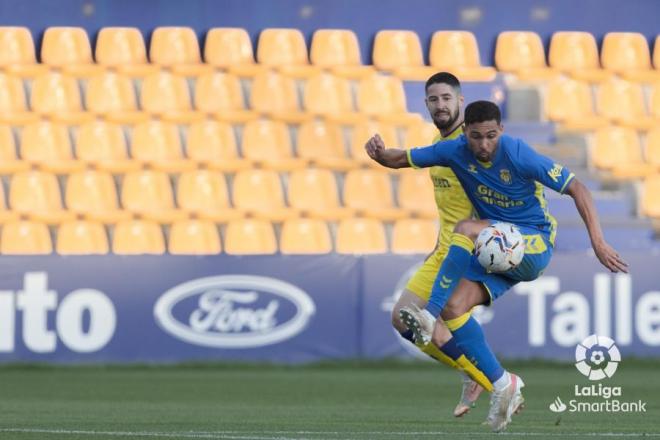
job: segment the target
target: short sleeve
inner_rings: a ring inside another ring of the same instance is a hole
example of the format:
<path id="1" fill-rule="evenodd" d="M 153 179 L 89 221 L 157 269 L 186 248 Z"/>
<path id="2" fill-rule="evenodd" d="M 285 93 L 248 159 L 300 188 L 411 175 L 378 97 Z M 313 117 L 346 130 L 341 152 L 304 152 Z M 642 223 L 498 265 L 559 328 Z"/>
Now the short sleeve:
<path id="1" fill-rule="evenodd" d="M 443 140 L 426 147 L 414 148 L 407 150 L 407 156 L 409 164 L 414 168 L 423 168 L 440 165 L 441 166 L 448 166 L 451 153 L 458 144 L 456 140 Z"/>
<path id="2" fill-rule="evenodd" d="M 550 158 L 538 153 L 523 141 L 519 140 L 518 151 L 516 158 L 516 167 L 520 170 L 522 174 L 539 182 L 545 186 L 559 193 L 563 193 L 575 176 L 569 169 L 554 161 Z"/>

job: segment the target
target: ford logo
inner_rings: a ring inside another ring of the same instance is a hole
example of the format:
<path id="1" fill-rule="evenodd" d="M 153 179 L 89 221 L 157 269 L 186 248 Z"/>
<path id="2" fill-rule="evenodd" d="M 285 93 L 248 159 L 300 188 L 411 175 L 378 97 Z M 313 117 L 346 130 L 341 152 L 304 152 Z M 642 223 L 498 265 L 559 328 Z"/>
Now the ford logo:
<path id="1" fill-rule="evenodd" d="M 305 329 L 311 316 L 315 313 L 315 305 L 307 294 L 297 287 L 283 281 L 267 277 L 242 275 L 226 275 L 201 278 L 178 285 L 164 293 L 155 304 L 154 311 L 156 322 L 167 332 L 179 339 L 197 345 L 221 348 L 249 348 L 274 344 L 291 338 Z"/>

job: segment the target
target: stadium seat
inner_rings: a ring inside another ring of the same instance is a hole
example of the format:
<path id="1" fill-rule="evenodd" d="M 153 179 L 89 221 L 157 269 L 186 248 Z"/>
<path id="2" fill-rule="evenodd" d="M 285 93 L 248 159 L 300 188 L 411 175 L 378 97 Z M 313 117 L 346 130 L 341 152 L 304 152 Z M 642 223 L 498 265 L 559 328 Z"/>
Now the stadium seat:
<path id="1" fill-rule="evenodd" d="M 349 124 L 364 120 L 366 116 L 355 111 L 353 105 L 353 99 L 349 80 L 326 73 L 322 73 L 307 80 L 305 84 L 303 101 L 305 110 L 318 117 L 323 117 L 333 122 Z"/>
<path id="2" fill-rule="evenodd" d="M 80 93 L 77 82 L 73 77 L 57 73 L 47 73 L 34 79 L 32 86 L 30 102 L 33 112 L 56 121 L 67 123 L 81 123 L 89 121 L 93 119 L 93 114 L 84 112 L 82 105 Z"/>
<path id="3" fill-rule="evenodd" d="M 277 252 L 277 243 L 274 231 L 272 225 L 267 220 L 251 219 L 244 219 L 230 222 L 227 226 L 225 233 L 225 253 L 233 255 L 260 254 L 273 254 Z"/>
<path id="4" fill-rule="evenodd" d="M 297 131 L 297 152 L 299 157 L 307 160 L 310 165 L 340 171 L 345 171 L 356 167 L 358 164 L 346 156 L 342 130 L 338 125 L 317 120 L 313 120 L 302 124 Z"/>
<path id="5" fill-rule="evenodd" d="M 149 55 L 151 63 L 170 69 L 175 73 L 185 76 L 198 76 L 212 71 L 212 66 L 202 63 L 199 45 L 194 30 L 188 27 L 157 27 L 151 36 Z"/>
<path id="6" fill-rule="evenodd" d="M 544 101 L 545 105 L 545 112 L 548 119 L 552 121 L 560 124 L 560 129 L 567 131 L 589 131 L 607 126 L 609 122 L 606 118 L 595 115 L 593 98 L 590 86 L 585 82 L 571 78 L 561 77 L 549 82 L 546 92 Z"/>
<path id="7" fill-rule="evenodd" d="M 302 78 L 306 78 L 314 75 L 320 72 L 320 68 L 309 64 L 307 48 L 304 37 L 301 31 L 297 29 L 268 28 L 260 32 L 257 48 L 257 59 L 259 63 L 265 66 L 278 69 L 280 72 L 293 77 Z"/>
<path id="8" fill-rule="evenodd" d="M 645 147 L 644 149 L 645 153 L 646 162 L 653 166 L 660 173 L 660 127 L 655 127 L 646 134 Z"/>
<path id="9" fill-rule="evenodd" d="M 217 171 L 205 170 L 196 170 L 183 173 L 179 176 L 177 187 L 177 198 L 180 209 L 184 210 L 191 216 L 223 223 L 232 220 L 242 218 L 244 214 L 242 211 L 234 209 L 230 206 L 228 191 L 224 175 Z"/>
<path id="10" fill-rule="evenodd" d="M 660 82 L 657 82 L 651 87 L 649 101 L 649 112 L 656 121 L 660 121 Z"/>
<path id="11" fill-rule="evenodd" d="M 255 63 L 254 58 L 252 44 L 249 36 L 246 30 L 241 28 L 213 28 L 207 33 L 204 48 L 204 58 L 207 63 L 217 68 L 222 69 L 241 77 L 252 77 L 266 70 L 268 66 L 262 66 Z"/>
<path id="12" fill-rule="evenodd" d="M 296 210 L 286 207 L 280 178 L 276 171 L 256 169 L 254 170 L 246 170 L 238 172 L 233 179 L 233 185 L 232 198 L 235 207 L 257 217 L 274 221 L 280 221 L 297 216 Z"/>
<path id="13" fill-rule="evenodd" d="M 243 169 L 247 169 L 252 167 L 252 161 L 238 157 L 236 139 L 235 135 L 231 126 L 227 123 L 209 120 L 203 120 L 194 123 L 188 128 L 187 143 L 187 155 L 190 159 L 195 161 L 201 166 L 226 172 L 234 172 Z"/>
<path id="14" fill-rule="evenodd" d="M 44 34 L 41 47 L 41 59 L 42 63 L 51 67 L 59 69 L 66 73 L 74 76 L 85 77 L 99 73 L 102 69 L 102 67 L 94 63 L 89 39 L 85 30 L 80 27 L 48 27 Z"/>
<path id="15" fill-rule="evenodd" d="M 305 167 L 305 160 L 292 157 L 292 145 L 289 130 L 283 122 L 262 119 L 258 119 L 245 124 L 243 131 L 242 144 L 243 155 L 257 164 L 272 169 L 286 171 Z"/>
<path id="16" fill-rule="evenodd" d="M 308 169 L 295 171 L 290 175 L 288 183 L 288 199 L 292 207 L 299 210 L 303 215 L 326 220 L 337 220 L 354 216 L 355 210 L 350 208 L 345 208 L 340 205 L 338 188 L 334 174 L 328 170 L 308 168 Z"/>
<path id="17" fill-rule="evenodd" d="M 603 67 L 612 72 L 616 73 L 629 80 L 643 82 L 652 82 L 660 80 L 660 72 L 652 70 L 649 46 L 645 36 L 641 33 L 629 32 L 610 32 L 605 35 L 603 40 L 601 52 L 601 59 Z"/>
<path id="18" fill-rule="evenodd" d="M 449 71 L 456 75 L 460 81 L 491 81 L 495 79 L 496 75 L 496 70 L 492 67 L 481 66 L 479 51 L 476 39 L 473 33 L 466 31 L 438 31 L 433 34 L 431 42 L 429 57 L 430 65 L 438 71 Z"/>
<path id="19" fill-rule="evenodd" d="M 126 76 L 110 72 L 104 72 L 104 73 L 92 76 L 88 81 L 85 93 L 85 101 L 87 110 L 92 113 L 109 121 L 124 124 L 132 124 L 143 121 L 149 118 L 148 114 L 138 110 L 137 101 L 134 88 L 131 80 Z"/>
<path id="20" fill-rule="evenodd" d="M 17 154 L 15 138 L 11 128 L 9 125 L 0 125 L 0 174 L 10 174 L 22 171 L 26 171 L 30 169 L 30 165 L 29 163 L 18 158 Z"/>
<path id="21" fill-rule="evenodd" d="M 431 145 L 439 132 L 438 128 L 432 123 L 421 121 L 417 124 L 414 124 L 407 127 L 405 133 L 404 138 L 403 147 L 407 148 Z"/>
<path id="22" fill-rule="evenodd" d="M 52 242 L 48 228 L 46 224 L 40 222 L 30 221 L 14 221 L 3 224 L 2 231 L 0 238 L 0 253 L 7 255 L 43 255 L 52 253 L 53 249 Z"/>
<path id="23" fill-rule="evenodd" d="M 392 187 L 389 174 L 383 171 L 367 169 L 349 171 L 345 176 L 343 198 L 345 206 L 356 210 L 358 215 L 375 218 L 380 220 L 391 221 L 400 219 L 407 216 L 405 211 L 394 206 Z"/>
<path id="24" fill-rule="evenodd" d="M 404 219 L 395 221 L 392 232 L 392 252 L 396 254 L 427 254 L 434 249 L 438 232 L 438 227 L 434 221 L 419 219 Z"/>
<path id="25" fill-rule="evenodd" d="M 616 78 L 600 83 L 597 93 L 597 110 L 600 115 L 620 124 L 638 129 L 646 130 L 651 128 L 658 123 L 647 115 L 644 100 L 644 95 L 640 85 L 632 82 Z"/>
<path id="26" fill-rule="evenodd" d="M 495 52 L 495 60 L 497 69 L 503 72 L 515 74 L 518 79 L 525 81 L 543 81 L 552 79 L 558 76 L 559 72 L 556 70 L 548 68 L 545 58 L 545 54 L 543 44 L 538 34 L 531 32 L 507 31 L 499 34 L 497 38 Z"/>
<path id="27" fill-rule="evenodd" d="M 396 127 L 391 124 L 371 120 L 357 124 L 352 127 L 350 139 L 350 153 L 353 160 L 362 165 L 367 165 L 376 168 L 382 169 L 381 165 L 371 159 L 367 154 L 364 147 L 367 140 L 377 133 L 379 134 L 388 148 L 401 146 L 398 137 Z"/>
<path id="28" fill-rule="evenodd" d="M 654 175 L 646 178 L 643 183 L 640 204 L 640 208 L 641 214 L 656 219 L 660 219 L 660 175 Z"/>
<path id="29" fill-rule="evenodd" d="M 6 203 L 5 198 L 5 193 L 3 185 L 0 182 L 0 224 L 6 222 L 18 220 L 20 217 L 19 213 L 9 210 Z"/>
<path id="30" fill-rule="evenodd" d="M 417 114 L 411 113 L 407 113 L 406 102 L 406 97 L 401 80 L 395 77 L 382 75 L 374 75 L 363 79 L 359 82 L 357 94 L 357 108 L 360 112 L 383 121 L 403 125 L 409 124 L 417 121 L 422 118 Z"/>
<path id="31" fill-rule="evenodd" d="M 132 217 L 131 212 L 119 210 L 118 200 L 115 182 L 111 174 L 105 171 L 91 170 L 86 170 L 68 175 L 65 193 L 65 201 L 68 211 L 81 215 L 90 220 L 100 221 L 106 223 L 114 223 L 121 220 L 126 220 Z"/>
<path id="32" fill-rule="evenodd" d="M 115 225 L 112 240 L 112 247 L 113 253 L 121 255 L 130 255 L 153 254 L 159 255 L 165 253 L 165 242 L 161 228 L 156 222 L 145 220 L 129 220 L 120 222 Z"/>
<path id="33" fill-rule="evenodd" d="M 254 112 L 245 109 L 245 103 L 240 82 L 237 76 L 223 73 L 213 73 L 200 76 L 196 81 L 194 91 L 195 107 L 196 109 L 218 119 L 232 123 L 242 123 L 256 118 L 257 116 Z"/>
<path id="34" fill-rule="evenodd" d="M 312 115 L 305 113 L 300 110 L 295 81 L 290 77 L 270 71 L 268 71 L 256 76 L 253 81 L 249 100 L 251 109 L 260 114 L 286 122 L 295 124 L 311 119 Z"/>
<path id="35" fill-rule="evenodd" d="M 660 71 L 660 35 L 658 35 L 655 40 L 654 42 L 654 46 L 652 60 L 653 58 L 653 66 L 655 67 L 656 71 Z"/>
<path id="36" fill-rule="evenodd" d="M 374 42 L 372 56 L 374 65 L 377 69 L 393 73 L 398 77 L 405 80 L 415 80 L 424 81 L 430 76 L 436 72 L 435 68 L 424 65 L 422 50 L 419 38 L 415 32 L 406 30 L 381 30 L 376 34 Z"/>
<path id="37" fill-rule="evenodd" d="M 608 71 L 601 68 L 600 64 L 597 44 L 593 35 L 587 32 L 571 32 L 563 31 L 554 33 L 551 39 L 549 51 L 549 66 L 555 69 L 568 74 L 576 79 L 591 82 L 600 82 L 611 78 L 612 74 Z"/>
<path id="38" fill-rule="evenodd" d="M 377 220 L 368 218 L 352 218 L 340 221 L 337 229 L 336 246 L 337 253 L 342 254 L 368 254 L 385 253 L 388 251 L 385 230 L 381 222 Z"/>
<path id="39" fill-rule="evenodd" d="M 353 31 L 341 29 L 318 29 L 313 34 L 310 51 L 310 59 L 313 65 L 329 70 L 334 74 L 343 77 L 351 79 L 357 79 L 374 73 L 373 66 L 366 66 L 362 64 L 358 39 Z"/>
<path id="40" fill-rule="evenodd" d="M 190 94 L 186 80 L 182 77 L 163 71 L 146 77 L 142 83 L 140 97 L 142 109 L 151 114 L 168 121 L 179 123 L 189 123 L 204 117 L 204 114 L 193 110 Z"/>
<path id="41" fill-rule="evenodd" d="M 626 127 L 619 127 L 613 126 L 598 130 L 595 134 L 591 156 L 593 164 L 597 169 L 608 172 L 607 176 L 617 179 L 628 179 L 644 177 L 656 172 L 653 166 L 643 161 L 642 155 L 642 151 L 638 134 L 634 129 Z"/>
<path id="42" fill-rule="evenodd" d="M 137 161 L 133 161 L 128 157 L 126 139 L 121 127 L 116 124 L 99 121 L 94 121 L 82 125 L 75 131 L 76 157 L 87 164 L 112 173 L 121 173 L 129 171 L 134 171 L 140 168 L 141 164 Z"/>
<path id="43" fill-rule="evenodd" d="M 285 221 L 282 226 L 280 245 L 280 252 L 283 254 L 326 254 L 332 252 L 332 242 L 328 227 L 324 221 L 316 219 L 299 218 Z"/>
<path id="44" fill-rule="evenodd" d="M 181 138 L 177 126 L 173 124 L 161 121 L 151 120 L 139 124 L 134 127 L 132 131 L 131 151 L 133 159 L 147 165 L 152 168 L 164 171 L 170 173 L 175 173 L 193 169 L 196 167 L 195 162 L 184 158 L 183 155 Z"/>
<path id="45" fill-rule="evenodd" d="M 17 173 L 11 176 L 9 194 L 9 205 L 12 210 L 16 212 L 27 216 L 31 219 L 45 222 L 50 224 L 54 224 L 73 219 L 74 214 L 63 209 L 60 190 L 56 176 L 53 174 L 42 171 L 29 171 Z"/>
<path id="46" fill-rule="evenodd" d="M 216 255 L 220 253 L 222 249 L 219 234 L 217 228 L 213 222 L 205 220 L 184 220 L 173 223 L 170 229 L 168 250 L 170 254 L 179 255 Z"/>
<path id="47" fill-rule="evenodd" d="M 107 68 L 111 68 L 123 74 L 135 77 L 142 77 L 156 72 L 161 68 L 157 65 L 153 64 L 149 64 L 146 53 L 146 49 L 143 37 L 139 29 L 130 27 L 103 27 L 98 34 L 95 50 L 95 58 L 98 64 Z"/>
<path id="48" fill-rule="evenodd" d="M 399 206 L 407 211 L 412 215 L 430 219 L 436 219 L 439 211 L 434 202 L 435 198 L 434 189 L 428 170 L 409 170 L 399 173 L 398 196 Z"/>
<path id="49" fill-rule="evenodd" d="M 164 172 L 152 170 L 144 170 L 128 173 L 124 176 L 121 191 L 121 203 L 124 209 L 129 211 L 148 220 L 152 220 L 163 223 L 170 223 L 174 221 L 187 218 L 186 212 L 175 209 L 173 194 L 170 179 Z"/>
<path id="50" fill-rule="evenodd" d="M 83 162 L 77 160 L 73 158 L 70 136 L 66 126 L 45 121 L 41 121 L 26 125 L 21 132 L 21 138 L 20 153 L 23 160 L 34 166 L 38 166 L 40 169 L 58 174 L 64 174 L 83 169 L 85 166 Z"/>
<path id="51" fill-rule="evenodd" d="M 30 111 L 27 107 L 25 93 L 22 80 L 15 76 L 0 73 L 0 122 L 16 125 L 21 125 L 38 120 L 38 115 Z"/>
<path id="52" fill-rule="evenodd" d="M 25 27 L 0 26 L 0 69 L 12 74 L 24 77 L 34 77 L 44 73 L 48 70 L 47 66 L 37 63 L 35 53 L 35 48 L 33 39 L 29 29 Z"/>
<path id="53" fill-rule="evenodd" d="M 107 234 L 102 223 L 82 220 L 76 220 L 63 223 L 58 227 L 56 243 L 56 253 L 63 255 L 92 255 L 107 254 L 109 251 L 109 244 Z"/>

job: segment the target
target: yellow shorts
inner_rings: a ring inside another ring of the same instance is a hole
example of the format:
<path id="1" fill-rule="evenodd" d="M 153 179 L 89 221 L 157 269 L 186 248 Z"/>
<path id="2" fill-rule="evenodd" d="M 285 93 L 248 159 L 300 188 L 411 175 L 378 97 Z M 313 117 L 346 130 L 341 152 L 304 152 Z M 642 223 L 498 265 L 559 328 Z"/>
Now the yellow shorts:
<path id="1" fill-rule="evenodd" d="M 422 299 L 428 301 L 430 297 L 433 285 L 446 254 L 446 249 L 438 249 L 426 259 L 423 264 L 408 281 L 406 288 Z"/>

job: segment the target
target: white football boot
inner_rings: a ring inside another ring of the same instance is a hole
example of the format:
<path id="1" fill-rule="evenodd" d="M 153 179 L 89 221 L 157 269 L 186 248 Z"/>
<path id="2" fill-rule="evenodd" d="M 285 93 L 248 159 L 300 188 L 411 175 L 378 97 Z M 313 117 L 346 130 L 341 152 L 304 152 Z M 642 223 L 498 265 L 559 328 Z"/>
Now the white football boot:
<path id="1" fill-rule="evenodd" d="M 520 410 L 524 401 L 521 390 L 525 386 L 521 378 L 514 374 L 508 373 L 510 377 L 510 381 L 508 385 L 501 390 L 493 390 L 490 401 L 490 407 L 487 419 L 487 422 L 494 432 L 500 432 L 504 430 L 511 421 L 511 416 Z"/>
<path id="2" fill-rule="evenodd" d="M 459 402 L 455 408 L 453 413 L 454 417 L 461 417 L 469 412 L 471 408 L 474 408 L 479 397 L 483 390 L 481 386 L 470 378 L 470 377 L 463 373 L 463 381 L 461 397 Z"/>
<path id="3" fill-rule="evenodd" d="M 400 319 L 408 329 L 412 331 L 416 345 L 421 346 L 428 344 L 431 340 L 436 320 L 427 309 L 422 310 L 416 304 L 411 304 L 410 306 L 401 308 L 399 312 Z"/>

